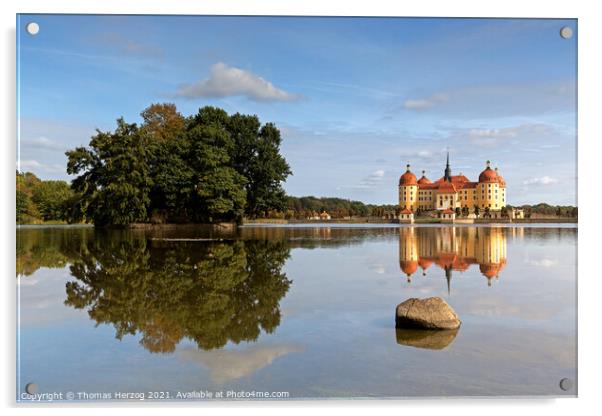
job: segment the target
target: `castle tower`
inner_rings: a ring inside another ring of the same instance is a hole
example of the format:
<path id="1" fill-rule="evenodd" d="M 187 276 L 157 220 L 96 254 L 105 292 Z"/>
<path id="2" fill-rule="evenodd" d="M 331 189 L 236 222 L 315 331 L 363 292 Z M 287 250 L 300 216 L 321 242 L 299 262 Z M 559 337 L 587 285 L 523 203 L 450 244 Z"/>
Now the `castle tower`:
<path id="1" fill-rule="evenodd" d="M 491 211 L 500 211 L 506 204 L 506 196 L 505 192 L 506 188 L 506 184 L 503 178 L 499 173 L 497 167 L 494 169 L 491 168 L 491 162 L 487 160 L 485 170 L 482 171 L 478 179 L 476 204 L 482 211 L 487 209 Z"/>
<path id="2" fill-rule="evenodd" d="M 405 173 L 401 175 L 399 182 L 399 206 L 401 210 L 408 209 L 414 212 L 417 208 L 418 200 L 418 184 L 416 176 L 411 172 L 409 163 L 406 165 L 407 169 Z"/>

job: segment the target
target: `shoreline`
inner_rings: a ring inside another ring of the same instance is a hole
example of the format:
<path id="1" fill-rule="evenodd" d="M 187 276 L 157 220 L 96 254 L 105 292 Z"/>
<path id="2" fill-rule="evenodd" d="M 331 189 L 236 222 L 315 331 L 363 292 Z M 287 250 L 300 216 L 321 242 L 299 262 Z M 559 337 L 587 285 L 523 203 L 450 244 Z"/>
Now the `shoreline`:
<path id="1" fill-rule="evenodd" d="M 241 226 L 268 225 L 272 226 L 285 225 L 310 225 L 322 226 L 330 224 L 335 225 L 396 225 L 426 225 L 430 224 L 437 225 L 469 225 L 504 224 L 526 225 L 531 224 L 578 224 L 578 218 L 551 218 L 510 220 L 506 219 L 476 219 L 469 222 L 462 219 L 456 220 L 455 222 L 443 221 L 437 218 L 417 219 L 412 223 L 397 220 L 365 219 L 337 220 L 296 220 L 264 219 L 246 220 L 241 224 L 223 222 L 219 223 L 181 223 L 167 224 L 135 223 L 125 226 L 118 226 L 98 227 L 102 229 L 160 230 L 175 229 L 193 229 L 234 230 Z M 24 227 L 28 228 L 41 227 L 94 227 L 94 224 L 82 223 L 73 224 L 50 222 L 47 223 L 16 224 L 16 228 Z"/>
<path id="2" fill-rule="evenodd" d="M 387 220 L 379 219 L 367 219 L 358 219 L 344 220 L 340 219 L 326 220 L 293 220 L 267 219 L 245 220 L 242 225 L 250 226 L 255 225 L 288 225 L 301 224 L 305 225 L 318 224 L 379 224 L 406 224 L 404 225 L 421 224 L 473 225 L 486 224 L 578 224 L 578 218 L 540 218 L 509 220 L 510 219 L 477 219 L 466 221 L 466 219 L 460 218 L 453 222 L 449 221 L 443 221 L 438 218 L 421 218 L 415 219 L 413 223 L 405 222 L 394 219 Z"/>

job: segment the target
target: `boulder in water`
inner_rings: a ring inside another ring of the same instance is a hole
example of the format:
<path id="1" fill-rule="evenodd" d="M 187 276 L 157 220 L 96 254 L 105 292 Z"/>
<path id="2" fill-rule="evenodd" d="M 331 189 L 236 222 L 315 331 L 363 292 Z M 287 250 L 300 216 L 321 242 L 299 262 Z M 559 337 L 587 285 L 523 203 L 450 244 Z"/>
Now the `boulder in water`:
<path id="1" fill-rule="evenodd" d="M 396 309 L 396 328 L 402 328 L 442 329 L 455 329 L 459 327 L 461 322 L 454 310 L 441 297 L 432 297 L 424 299 L 411 298 L 398 305 Z"/>

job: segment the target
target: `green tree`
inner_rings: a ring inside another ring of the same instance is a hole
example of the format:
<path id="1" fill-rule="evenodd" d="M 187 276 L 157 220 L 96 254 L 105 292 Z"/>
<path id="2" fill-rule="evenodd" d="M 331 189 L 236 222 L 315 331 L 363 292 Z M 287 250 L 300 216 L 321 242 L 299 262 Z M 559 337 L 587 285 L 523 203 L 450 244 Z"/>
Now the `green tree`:
<path id="1" fill-rule="evenodd" d="M 153 104 L 142 111 L 141 116 L 144 121 L 140 128 L 140 133 L 149 151 L 149 167 L 152 184 L 150 192 L 151 206 L 151 222 L 159 218 L 163 221 L 175 221 L 188 220 L 191 199 L 195 192 L 194 173 L 188 164 L 186 158 L 189 151 L 189 146 L 186 135 L 186 120 L 177 110 L 175 105 L 170 103 Z"/>
<path id="2" fill-rule="evenodd" d="M 70 187 L 65 181 L 48 180 L 46 181 L 41 181 L 33 191 L 32 200 L 36 205 L 44 221 L 53 220 L 67 220 L 66 204 L 73 196 L 73 192 Z"/>
<path id="3" fill-rule="evenodd" d="M 505 218 L 508 218 L 509 216 L 509 212 L 507 207 L 505 206 L 501 208 L 501 216 Z"/>
<path id="4" fill-rule="evenodd" d="M 28 214 L 28 208 L 31 202 L 29 196 L 25 192 L 21 190 L 16 190 L 16 219 L 17 223 L 22 223 L 26 221 Z"/>
<path id="5" fill-rule="evenodd" d="M 87 217 L 92 219 L 95 225 L 124 225 L 147 220 L 150 203 L 149 193 L 151 184 L 148 160 L 148 149 L 136 124 L 128 124 L 121 117 L 117 122 L 117 127 L 114 132 L 102 132 L 98 129 L 96 135 L 91 138 L 90 147 L 79 147 L 66 153 L 68 158 L 67 173 L 79 176 L 72 181 L 72 188 L 81 195 L 82 206 Z"/>
<path id="6" fill-rule="evenodd" d="M 191 145 L 190 167 L 196 172 L 196 188 L 198 200 L 198 208 L 197 213 L 201 215 L 203 220 L 211 222 L 217 219 L 227 219 L 242 220 L 247 199 L 245 189 L 246 179 L 230 166 L 230 156 L 228 151 L 233 145 L 231 137 L 221 126 L 215 124 L 211 125 L 196 125 L 188 133 L 188 140 Z"/>
<path id="7" fill-rule="evenodd" d="M 250 217 L 258 217 L 263 216 L 270 210 L 284 211 L 286 204 L 286 195 L 281 185 L 292 172 L 288 164 L 280 152 L 281 134 L 274 124 L 270 123 L 261 126 L 257 116 L 243 115 L 237 113 L 228 118 L 226 128 L 233 140 L 234 145 L 231 149 L 232 165 L 237 172 L 246 178 L 247 203 L 246 214 Z M 225 117 L 219 113 L 219 117 L 213 117 L 220 122 Z"/>
<path id="8" fill-rule="evenodd" d="M 16 171 L 16 221 L 19 223 L 23 223 L 34 222 L 40 218 L 40 214 L 32 199 L 34 189 L 41 183 L 41 180 L 34 174 L 30 172 L 22 172 Z"/>

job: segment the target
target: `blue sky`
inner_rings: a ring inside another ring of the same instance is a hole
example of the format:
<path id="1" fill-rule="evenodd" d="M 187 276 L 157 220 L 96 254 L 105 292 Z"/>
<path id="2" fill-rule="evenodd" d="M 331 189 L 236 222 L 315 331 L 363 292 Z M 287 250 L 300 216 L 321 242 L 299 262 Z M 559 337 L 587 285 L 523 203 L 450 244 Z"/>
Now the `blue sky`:
<path id="1" fill-rule="evenodd" d="M 65 150 L 87 143 L 95 128 L 110 130 L 121 115 L 129 121 L 140 121 L 139 113 L 152 102 L 173 102 L 185 116 L 205 105 L 216 105 L 230 112 L 257 114 L 263 122 L 275 122 L 283 134 L 282 152 L 294 171 L 284 187 L 292 195 L 336 196 L 374 203 L 396 203 L 398 178 L 409 162 L 417 176 L 424 169 L 432 181 L 443 175 L 446 147 L 450 149 L 452 171 L 475 180 L 489 158 L 508 182 L 508 203 L 513 204 L 534 203 L 575 204 L 576 191 L 576 20 L 246 17 L 43 15 L 21 15 L 18 19 L 20 146 L 21 170 L 32 171 L 44 179 L 67 179 Z M 40 24 L 40 33 L 30 37 L 23 27 L 32 20 Z M 572 26 L 575 37 L 562 39 L 558 32 L 562 26 Z"/>

